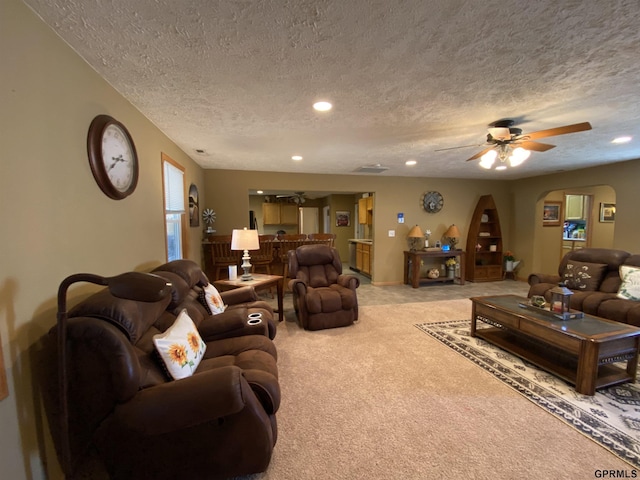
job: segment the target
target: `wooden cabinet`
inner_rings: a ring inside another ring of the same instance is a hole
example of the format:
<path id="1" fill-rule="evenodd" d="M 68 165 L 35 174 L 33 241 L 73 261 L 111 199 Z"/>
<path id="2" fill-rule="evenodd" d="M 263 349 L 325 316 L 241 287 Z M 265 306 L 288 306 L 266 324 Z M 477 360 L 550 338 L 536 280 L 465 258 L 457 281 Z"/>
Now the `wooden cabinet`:
<path id="1" fill-rule="evenodd" d="M 503 280 L 503 243 L 499 218 L 495 203 L 491 195 L 485 195 L 480 198 L 472 217 L 468 232 L 466 254 L 466 280 L 475 282 Z"/>
<path id="2" fill-rule="evenodd" d="M 278 203 L 263 203 L 263 225 L 298 225 L 298 206 L 294 204 Z"/>
<path id="3" fill-rule="evenodd" d="M 373 213 L 373 195 L 369 195 L 368 197 L 360 198 L 358 202 L 358 213 L 359 223 L 362 224 L 372 225 Z"/>
<path id="4" fill-rule="evenodd" d="M 356 269 L 362 273 L 369 275 L 371 275 L 371 266 L 372 254 L 373 246 L 365 243 L 356 243 Z"/>
<path id="5" fill-rule="evenodd" d="M 586 214 L 587 209 L 586 206 L 588 197 L 584 195 L 565 195 L 565 219 L 584 219 Z"/>

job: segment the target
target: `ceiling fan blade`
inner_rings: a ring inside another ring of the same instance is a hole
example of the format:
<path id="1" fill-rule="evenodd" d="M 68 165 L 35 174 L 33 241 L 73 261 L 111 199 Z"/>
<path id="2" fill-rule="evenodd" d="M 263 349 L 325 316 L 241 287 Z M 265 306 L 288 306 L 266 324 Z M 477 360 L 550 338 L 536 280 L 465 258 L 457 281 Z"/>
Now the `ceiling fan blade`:
<path id="1" fill-rule="evenodd" d="M 470 145 L 467 145 L 452 147 L 445 148 L 439 149 L 434 150 L 434 152 L 451 150 L 456 149 L 466 148 L 473 147 L 478 147 L 484 145 L 482 144 L 474 144 Z"/>
<path id="2" fill-rule="evenodd" d="M 544 152 L 553 148 L 556 146 L 539 142 L 527 141 L 523 141 L 521 142 L 517 142 L 517 145 L 527 150 L 539 152 Z"/>
<path id="3" fill-rule="evenodd" d="M 481 157 L 483 155 L 494 148 L 493 146 L 491 147 L 489 147 L 479 152 L 467 160 L 467 161 L 471 161 Z"/>
<path id="4" fill-rule="evenodd" d="M 565 126 L 548 129 L 530 133 L 524 135 L 522 136 L 528 140 L 534 140 L 547 137 L 579 132 L 593 129 L 589 122 L 584 122 L 582 123 L 574 124 Z"/>

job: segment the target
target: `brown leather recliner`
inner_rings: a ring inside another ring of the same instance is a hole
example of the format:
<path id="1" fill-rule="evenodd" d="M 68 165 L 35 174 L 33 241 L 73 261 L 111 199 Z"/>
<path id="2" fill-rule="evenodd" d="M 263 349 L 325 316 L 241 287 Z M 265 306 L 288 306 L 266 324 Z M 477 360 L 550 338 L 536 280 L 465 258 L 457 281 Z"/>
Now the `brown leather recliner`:
<path id="1" fill-rule="evenodd" d="M 105 288 L 80 303 L 69 312 L 67 338 L 69 421 L 72 457 L 79 465 L 94 450 L 112 478 L 130 479 L 220 478 L 262 472 L 268 467 L 277 436 L 276 415 L 280 402 L 275 346 L 266 335 L 248 335 L 206 342 L 206 353 L 191 377 L 172 381 L 165 372 L 153 344 L 153 335 L 162 332 L 175 321 L 176 316 L 166 309 L 172 300 L 169 296 L 159 302 L 147 303 L 116 298 Z M 40 371 L 44 401 L 56 448 L 60 452 L 60 438 L 57 381 L 57 326 L 46 336 Z"/>
<path id="2" fill-rule="evenodd" d="M 315 330 L 352 325 L 358 318 L 358 306 L 356 289 L 359 285 L 359 280 L 355 275 L 342 275 L 342 264 L 336 248 L 318 244 L 301 246 L 288 252 L 288 267 L 289 277 L 294 279 L 289 281 L 289 287 L 293 294 L 294 307 L 299 325 L 308 330 Z"/>

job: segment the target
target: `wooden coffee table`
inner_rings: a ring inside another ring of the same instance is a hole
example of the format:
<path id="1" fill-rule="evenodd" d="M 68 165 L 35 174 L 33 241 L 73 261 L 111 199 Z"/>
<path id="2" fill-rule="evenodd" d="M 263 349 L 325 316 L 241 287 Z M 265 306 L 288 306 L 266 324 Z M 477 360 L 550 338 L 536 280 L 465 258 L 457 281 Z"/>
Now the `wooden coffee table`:
<path id="1" fill-rule="evenodd" d="M 471 336 L 479 337 L 532 363 L 574 384 L 577 392 L 587 395 L 593 395 L 596 389 L 622 383 L 635 381 L 637 372 L 640 329 L 633 326 L 585 314 L 583 318 L 564 321 L 519 305 L 529 299 L 513 295 L 472 298 Z M 616 364 L 626 361 L 626 369 Z"/>
<path id="2" fill-rule="evenodd" d="M 279 321 L 283 321 L 283 281 L 284 277 L 278 275 L 258 274 L 252 273 L 253 280 L 244 281 L 239 276 L 237 280 L 224 279 L 213 281 L 215 287 L 222 291 L 249 286 L 253 287 L 257 291 L 266 289 L 275 286 L 277 293 L 277 302 L 278 308 L 276 311 Z"/>

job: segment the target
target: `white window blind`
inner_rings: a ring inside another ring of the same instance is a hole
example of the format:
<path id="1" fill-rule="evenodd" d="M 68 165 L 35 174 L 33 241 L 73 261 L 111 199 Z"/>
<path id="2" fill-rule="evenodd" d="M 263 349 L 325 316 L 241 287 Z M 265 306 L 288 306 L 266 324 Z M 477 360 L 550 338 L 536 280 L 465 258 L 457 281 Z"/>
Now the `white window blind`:
<path id="1" fill-rule="evenodd" d="M 168 213 L 185 213 L 184 176 L 184 172 L 165 161 L 164 164 L 165 201 L 165 211 Z"/>

